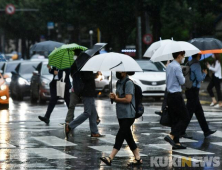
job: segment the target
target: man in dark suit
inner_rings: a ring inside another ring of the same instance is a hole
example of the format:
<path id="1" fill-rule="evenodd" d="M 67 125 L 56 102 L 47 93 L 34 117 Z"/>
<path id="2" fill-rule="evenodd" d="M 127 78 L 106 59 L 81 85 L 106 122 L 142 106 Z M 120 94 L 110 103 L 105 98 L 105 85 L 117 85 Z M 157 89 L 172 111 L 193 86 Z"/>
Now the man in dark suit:
<path id="1" fill-rule="evenodd" d="M 53 110 L 59 98 L 57 95 L 57 91 L 56 87 L 57 81 L 61 79 L 64 73 L 66 74 L 65 79 L 66 86 L 65 84 L 65 90 L 64 99 L 66 103 L 66 106 L 69 107 L 70 97 L 69 91 L 71 87 L 70 78 L 69 80 L 70 73 L 70 69 L 59 70 L 54 67 L 52 69 L 49 65 L 49 73 L 54 74 L 53 79 L 50 83 L 50 92 L 51 96 L 48 107 L 46 113 L 44 117 L 40 116 L 38 117 L 39 119 L 47 124 L 50 122 L 50 117 Z"/>

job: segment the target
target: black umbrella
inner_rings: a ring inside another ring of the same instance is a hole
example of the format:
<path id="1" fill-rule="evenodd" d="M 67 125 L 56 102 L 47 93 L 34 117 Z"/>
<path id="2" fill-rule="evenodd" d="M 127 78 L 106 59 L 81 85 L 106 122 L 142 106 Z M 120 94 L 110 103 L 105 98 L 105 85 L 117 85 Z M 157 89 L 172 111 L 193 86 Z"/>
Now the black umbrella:
<path id="1" fill-rule="evenodd" d="M 33 45 L 30 49 L 30 50 L 35 51 L 52 51 L 56 48 L 58 48 L 62 46 L 63 45 L 65 44 L 63 43 L 52 41 L 45 41 L 43 42 L 37 43 Z"/>
<path id="2" fill-rule="evenodd" d="M 77 61 L 75 61 L 78 69 L 79 70 L 84 66 L 87 61 L 97 53 L 108 44 L 106 43 L 98 43 L 94 45 L 92 49 L 89 49 L 81 53 L 79 57 L 75 60 Z"/>
<path id="3" fill-rule="evenodd" d="M 211 50 L 215 50 L 222 49 L 222 42 L 220 40 L 213 38 L 195 38 L 189 41 L 189 42 L 198 48 L 199 50 L 204 51 Z"/>

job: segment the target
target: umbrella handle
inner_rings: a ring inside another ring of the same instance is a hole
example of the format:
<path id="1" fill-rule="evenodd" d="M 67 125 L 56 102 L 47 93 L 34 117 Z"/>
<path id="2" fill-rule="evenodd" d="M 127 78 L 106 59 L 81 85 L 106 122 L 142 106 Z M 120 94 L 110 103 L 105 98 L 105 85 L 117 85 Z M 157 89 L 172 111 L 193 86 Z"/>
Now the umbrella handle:
<path id="1" fill-rule="evenodd" d="M 111 70 L 111 75 L 110 88 L 110 92 L 112 93 L 113 92 L 112 83 L 112 72 Z M 113 104 L 114 100 L 112 98 L 111 100 L 111 104 Z"/>

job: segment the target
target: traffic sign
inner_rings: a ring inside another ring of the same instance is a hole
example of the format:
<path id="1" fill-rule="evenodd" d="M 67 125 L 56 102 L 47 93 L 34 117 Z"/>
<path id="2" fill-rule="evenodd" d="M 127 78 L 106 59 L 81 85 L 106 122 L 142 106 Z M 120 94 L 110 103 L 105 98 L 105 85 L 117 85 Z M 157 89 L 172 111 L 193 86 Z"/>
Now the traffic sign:
<path id="1" fill-rule="evenodd" d="M 13 15 L 15 12 L 15 6 L 11 4 L 8 4 L 5 9 L 5 12 L 10 15 Z"/>
<path id="2" fill-rule="evenodd" d="M 47 24 L 47 28 L 50 29 L 54 29 L 54 22 L 48 22 Z"/>
<path id="3" fill-rule="evenodd" d="M 148 45 L 152 43 L 153 42 L 153 38 L 151 34 L 145 34 L 143 37 L 143 43 L 147 44 Z"/>

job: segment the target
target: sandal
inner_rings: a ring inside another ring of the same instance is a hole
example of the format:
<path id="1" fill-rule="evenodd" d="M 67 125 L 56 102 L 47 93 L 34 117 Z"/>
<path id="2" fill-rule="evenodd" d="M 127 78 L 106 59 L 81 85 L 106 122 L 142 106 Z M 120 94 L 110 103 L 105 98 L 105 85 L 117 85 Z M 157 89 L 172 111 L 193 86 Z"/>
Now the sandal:
<path id="1" fill-rule="evenodd" d="M 111 166 L 112 160 L 110 157 L 102 157 L 99 159 L 107 165 L 107 166 Z"/>
<path id="2" fill-rule="evenodd" d="M 127 164 L 129 166 L 133 166 L 142 165 L 143 163 L 142 164 L 142 159 L 140 158 L 139 160 L 135 159 L 134 161 Z"/>

